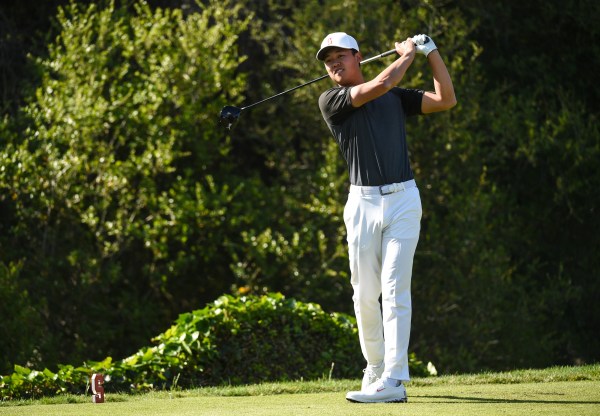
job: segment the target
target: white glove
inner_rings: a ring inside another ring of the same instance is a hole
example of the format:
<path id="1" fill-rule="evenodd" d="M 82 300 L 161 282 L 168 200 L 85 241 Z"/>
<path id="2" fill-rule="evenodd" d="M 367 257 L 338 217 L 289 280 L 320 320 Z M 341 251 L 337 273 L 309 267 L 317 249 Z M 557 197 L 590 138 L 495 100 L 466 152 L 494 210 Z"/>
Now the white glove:
<path id="1" fill-rule="evenodd" d="M 416 51 L 426 56 L 427 57 L 430 52 L 437 49 L 437 47 L 433 41 L 430 37 L 424 34 L 420 34 L 413 37 L 412 39 L 416 46 Z"/>

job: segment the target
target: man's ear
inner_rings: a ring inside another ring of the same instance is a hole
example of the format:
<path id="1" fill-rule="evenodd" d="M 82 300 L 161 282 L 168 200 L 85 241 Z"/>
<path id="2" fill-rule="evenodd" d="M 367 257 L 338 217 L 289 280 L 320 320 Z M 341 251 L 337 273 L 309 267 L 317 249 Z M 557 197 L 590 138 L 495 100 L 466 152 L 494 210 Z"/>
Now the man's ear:
<path id="1" fill-rule="evenodd" d="M 358 51 L 354 54 L 354 56 L 357 61 L 357 63 L 361 64 L 360 63 L 363 59 L 363 58 L 362 54 Z"/>

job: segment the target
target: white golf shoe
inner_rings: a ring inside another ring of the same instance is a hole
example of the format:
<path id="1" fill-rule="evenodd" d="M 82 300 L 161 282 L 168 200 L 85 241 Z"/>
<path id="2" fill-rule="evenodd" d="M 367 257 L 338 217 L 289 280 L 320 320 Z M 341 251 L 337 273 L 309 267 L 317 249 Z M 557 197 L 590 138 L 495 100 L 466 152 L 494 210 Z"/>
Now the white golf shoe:
<path id="1" fill-rule="evenodd" d="M 373 365 L 369 365 L 363 370 L 364 374 L 362 381 L 361 390 L 364 391 L 369 386 L 379 379 L 381 377 L 384 370 L 384 364 L 382 363 L 377 366 Z"/>
<path id="2" fill-rule="evenodd" d="M 346 399 L 352 402 L 363 403 L 404 403 L 408 401 L 406 391 L 404 385 L 400 384 L 397 386 L 392 386 L 385 380 L 380 379 L 363 390 L 359 391 L 351 391 L 346 394 Z"/>

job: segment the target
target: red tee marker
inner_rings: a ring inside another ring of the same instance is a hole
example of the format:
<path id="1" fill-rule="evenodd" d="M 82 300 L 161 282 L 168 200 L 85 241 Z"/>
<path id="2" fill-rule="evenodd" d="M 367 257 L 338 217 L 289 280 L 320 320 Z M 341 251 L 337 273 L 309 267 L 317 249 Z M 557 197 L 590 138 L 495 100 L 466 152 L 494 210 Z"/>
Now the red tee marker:
<path id="1" fill-rule="evenodd" d="M 104 378 L 102 374 L 93 374 L 91 378 L 91 387 L 93 395 L 92 398 L 93 403 L 104 403 L 105 399 L 103 384 L 104 384 Z"/>

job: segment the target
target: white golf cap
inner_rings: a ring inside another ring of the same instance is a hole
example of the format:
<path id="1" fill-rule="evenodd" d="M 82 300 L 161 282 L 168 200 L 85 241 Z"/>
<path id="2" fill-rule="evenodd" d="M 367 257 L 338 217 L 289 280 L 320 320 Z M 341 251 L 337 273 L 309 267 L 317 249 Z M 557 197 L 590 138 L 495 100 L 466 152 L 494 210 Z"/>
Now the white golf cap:
<path id="1" fill-rule="evenodd" d="M 321 43 L 321 47 L 315 57 L 319 60 L 323 60 L 325 56 L 326 51 L 330 48 L 335 47 L 346 49 L 354 49 L 358 51 L 359 49 L 357 41 L 351 36 L 344 32 L 334 32 L 326 36 Z"/>

